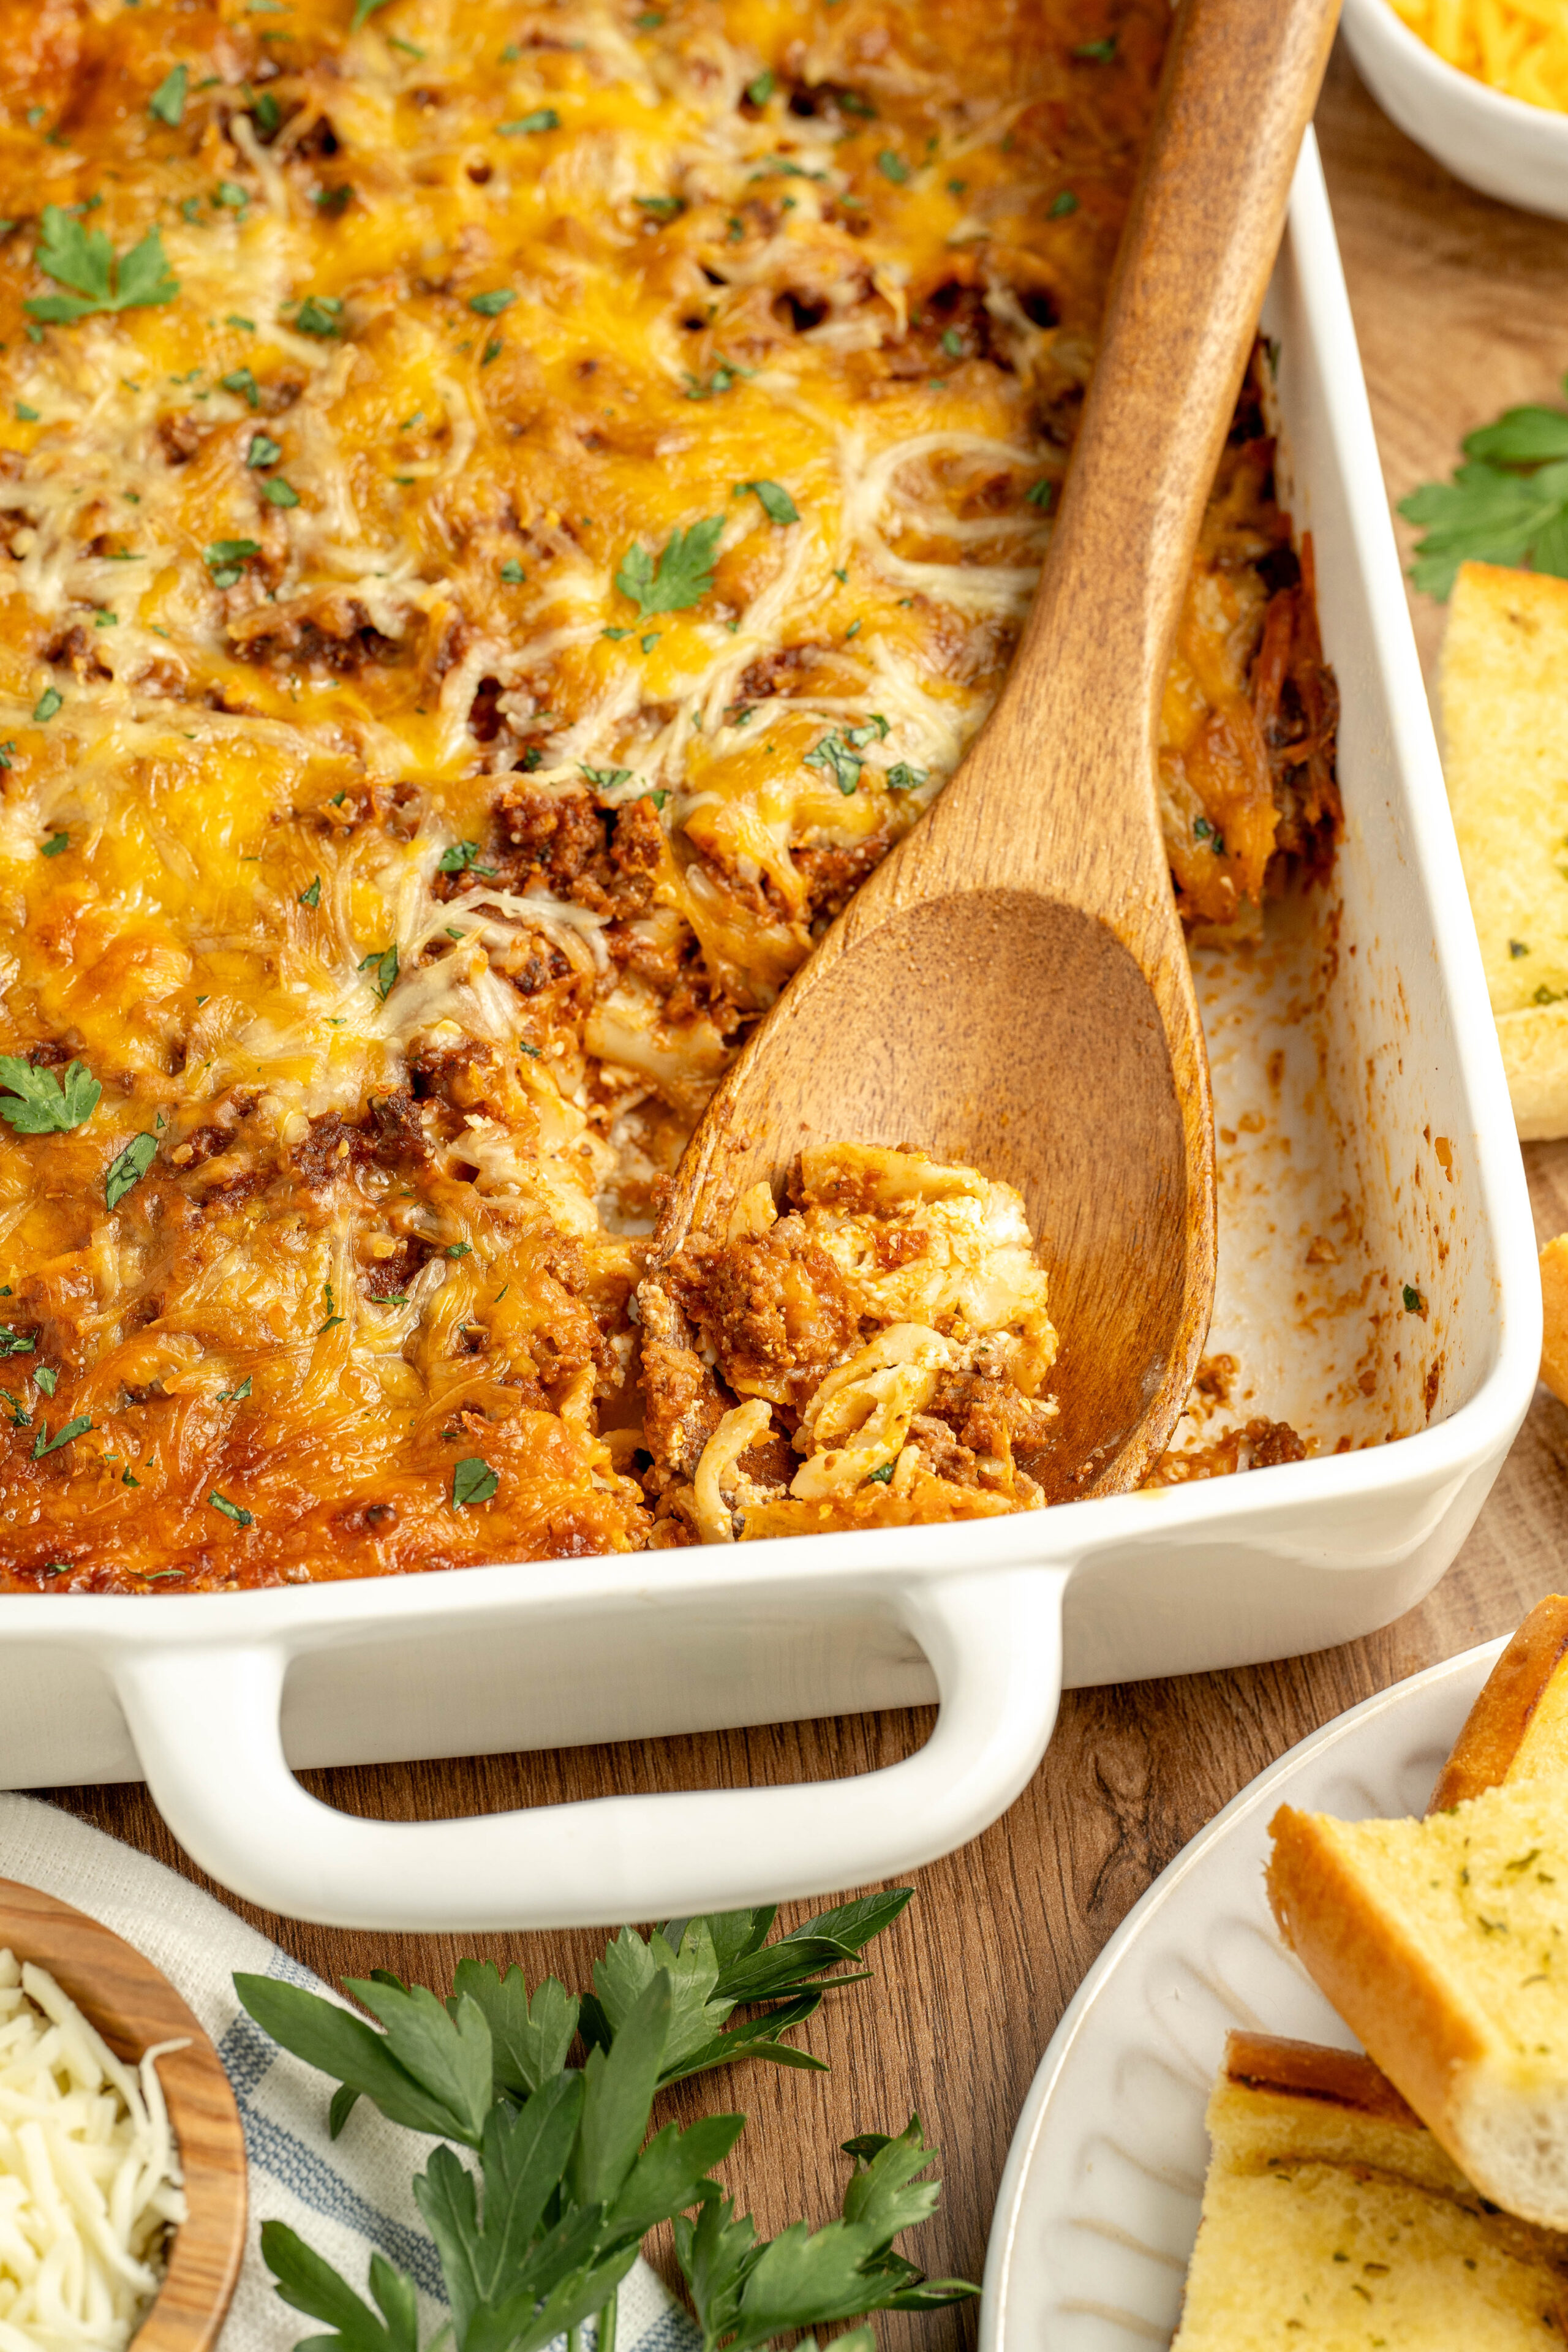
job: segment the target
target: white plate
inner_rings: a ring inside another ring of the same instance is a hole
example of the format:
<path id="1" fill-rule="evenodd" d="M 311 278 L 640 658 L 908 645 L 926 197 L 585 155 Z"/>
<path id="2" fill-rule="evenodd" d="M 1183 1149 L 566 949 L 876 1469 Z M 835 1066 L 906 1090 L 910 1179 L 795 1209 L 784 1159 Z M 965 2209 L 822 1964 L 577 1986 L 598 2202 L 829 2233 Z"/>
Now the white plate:
<path id="1" fill-rule="evenodd" d="M 1423 1812 L 1441 1766 L 1502 1643 L 1479 1646 L 1392 1687 L 1326 1725 L 1254 1780 L 1189 1843 L 1140 1900 L 1089 1971 L 1048 2045 L 1026 2099 L 1004 2171 L 988 2251 L 980 2352 L 1142 2352 L 1167 2343 L 1177 2321 L 1185 2271 L 1194 2240 L 1208 2150 L 1203 2117 L 1228 2030 L 1237 2026 L 1350 2047 L 1354 2039 L 1279 1940 L 1263 1885 L 1268 1822 L 1281 1802 L 1351 1819 Z"/>

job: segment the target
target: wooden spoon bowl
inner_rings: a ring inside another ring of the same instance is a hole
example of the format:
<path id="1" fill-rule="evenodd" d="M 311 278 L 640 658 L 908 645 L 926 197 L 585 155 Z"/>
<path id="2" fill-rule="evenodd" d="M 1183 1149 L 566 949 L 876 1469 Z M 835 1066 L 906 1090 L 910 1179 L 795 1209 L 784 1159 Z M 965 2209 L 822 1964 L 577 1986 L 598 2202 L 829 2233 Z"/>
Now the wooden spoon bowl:
<path id="1" fill-rule="evenodd" d="M 1041 583 L 1005 687 L 982 735 L 923 820 L 881 865 L 801 968 L 722 1081 L 679 1167 L 655 1244 L 654 1273 L 689 1240 L 722 1238 L 737 1192 L 764 1177 L 777 1186 L 805 1141 L 914 1144 L 1011 1181 L 1023 1192 L 1047 1267 L 1062 1344 L 1053 1387 L 1060 1410 L 1052 1457 L 1034 1469 L 1052 1500 L 1133 1486 L 1168 1439 L 1195 1372 L 1213 1304 L 1215 1240 L 1213 1132 L 1206 1057 L 1155 799 L 1157 717 L 1197 532 L 1253 338 L 1298 152 L 1331 43 L 1338 0 L 1184 0 L 1110 291 L 1102 344 Z"/>
<path id="2" fill-rule="evenodd" d="M 247 2222 L 246 2160 L 242 2128 L 231 2088 L 212 2042 L 174 1987 L 142 1954 L 91 1916 L 38 1890 L 0 1877 L 0 1945 L 51 1974 L 121 2060 L 135 2065 L 152 2045 L 183 2039 L 188 2046 L 159 2059 L 157 2069 L 178 2147 L 188 2212 L 171 2240 L 164 2282 L 133 2341 L 133 2352 L 205 2352 L 216 2343 L 240 2272 Z"/>

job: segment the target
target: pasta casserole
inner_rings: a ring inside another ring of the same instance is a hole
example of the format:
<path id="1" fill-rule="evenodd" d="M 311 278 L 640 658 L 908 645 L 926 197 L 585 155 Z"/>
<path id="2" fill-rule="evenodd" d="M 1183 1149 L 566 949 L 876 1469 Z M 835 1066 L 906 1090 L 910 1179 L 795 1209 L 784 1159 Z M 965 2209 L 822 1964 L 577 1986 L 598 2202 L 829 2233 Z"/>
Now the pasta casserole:
<path id="1" fill-rule="evenodd" d="M 0 0 L 0 1587 L 128 1591 L 235 1587 L 1021 1507 L 1037 1500 L 1055 1340 L 1021 1203 L 987 1174 L 847 1144 L 805 1158 L 787 1202 L 749 1199 L 724 1245 L 637 1300 L 661 1190 L 719 1072 L 860 882 L 931 803 L 994 702 L 1048 540 L 1171 14 L 1158 0 Z M 1332 854 L 1334 693 L 1318 643 L 1310 565 L 1277 501 L 1260 347 L 1210 499 L 1163 708 L 1162 809 L 1180 904 L 1194 926 L 1245 932 L 1283 870 L 1322 871 Z"/>

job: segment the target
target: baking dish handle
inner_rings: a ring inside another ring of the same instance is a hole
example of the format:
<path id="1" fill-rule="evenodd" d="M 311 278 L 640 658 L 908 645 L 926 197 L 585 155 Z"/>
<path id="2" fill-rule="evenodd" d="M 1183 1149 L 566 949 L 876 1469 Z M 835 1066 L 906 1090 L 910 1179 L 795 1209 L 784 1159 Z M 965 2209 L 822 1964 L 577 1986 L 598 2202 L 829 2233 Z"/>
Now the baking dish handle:
<path id="1" fill-rule="evenodd" d="M 282 1747 L 280 1715 L 287 1652 L 273 1645 L 119 1648 L 109 1663 L 152 1795 L 176 1838 L 202 1868 L 245 1900 L 289 1917 L 382 1931 L 443 1932 L 612 1925 L 836 1892 L 905 1872 L 973 1838 L 1008 1807 L 1037 1768 L 1055 1722 L 1062 1678 L 1061 1599 L 1068 1570 L 1056 1564 L 909 1579 L 896 1590 L 895 1614 L 923 1649 L 940 1687 L 940 1716 L 929 1743 L 900 1763 L 851 1778 L 792 1785 L 607 1798 L 466 1819 L 395 1823 L 347 1815 L 317 1801 L 292 1775 Z"/>

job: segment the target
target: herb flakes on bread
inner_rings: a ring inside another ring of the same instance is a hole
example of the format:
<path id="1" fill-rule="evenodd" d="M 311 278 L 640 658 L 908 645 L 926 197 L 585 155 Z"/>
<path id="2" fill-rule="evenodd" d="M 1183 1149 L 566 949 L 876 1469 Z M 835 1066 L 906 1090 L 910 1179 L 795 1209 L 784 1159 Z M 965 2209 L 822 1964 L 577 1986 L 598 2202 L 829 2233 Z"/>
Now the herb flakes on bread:
<path id="1" fill-rule="evenodd" d="M 1285 1939 L 1376 2062 L 1476 2187 L 1511 2213 L 1558 2231 L 1568 2227 L 1568 1600 L 1542 1602 L 1500 1660 L 1451 1756 L 1426 1820 L 1342 1822 L 1282 1807 L 1271 1824 L 1268 1895 Z"/>
<path id="2" fill-rule="evenodd" d="M 1171 2352 L 1342 2352 L 1382 2345 L 1391 2352 L 1536 2352 L 1568 2335 L 1568 2240 L 1498 2212 L 1466 2179 L 1374 2065 L 1359 2055 L 1251 2033 L 1232 2033 L 1206 2116 L 1213 2150 L 1182 2317 Z"/>
<path id="3" fill-rule="evenodd" d="M 1458 572 L 1443 651 L 1439 694 L 1447 790 L 1519 1132 L 1525 1140 L 1568 1135 L 1568 581 L 1542 573 L 1467 562 Z"/>

